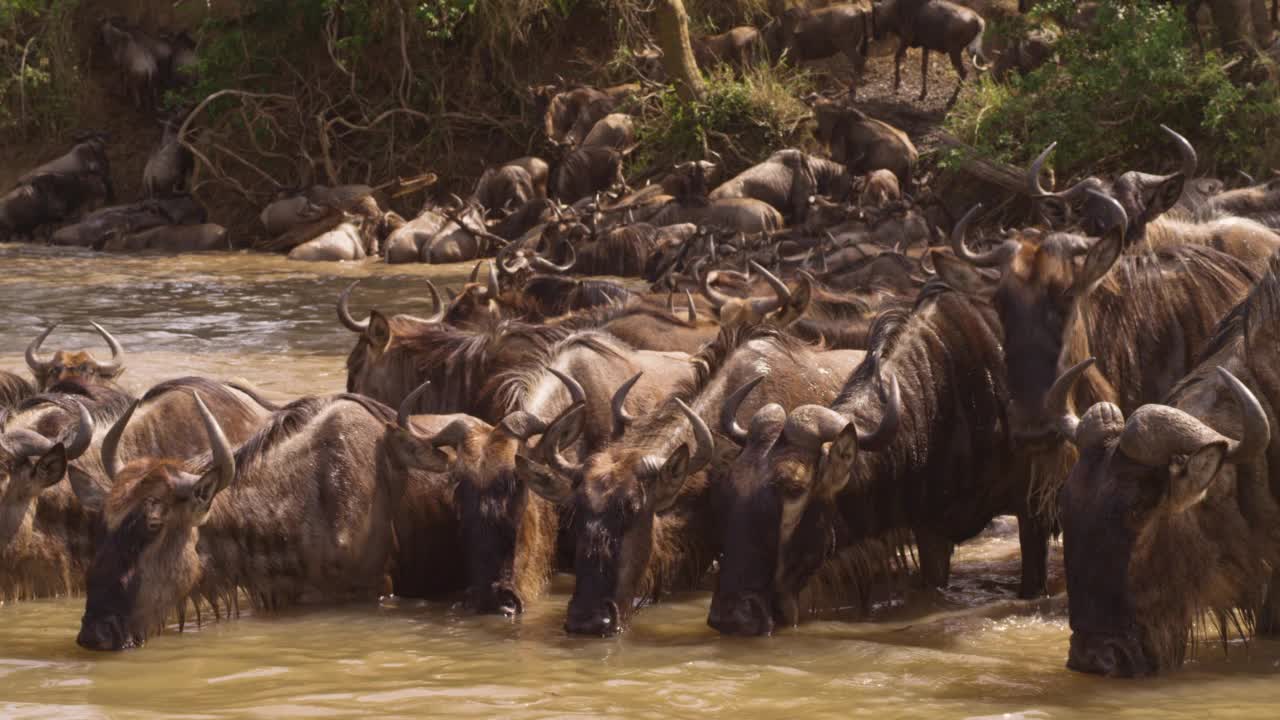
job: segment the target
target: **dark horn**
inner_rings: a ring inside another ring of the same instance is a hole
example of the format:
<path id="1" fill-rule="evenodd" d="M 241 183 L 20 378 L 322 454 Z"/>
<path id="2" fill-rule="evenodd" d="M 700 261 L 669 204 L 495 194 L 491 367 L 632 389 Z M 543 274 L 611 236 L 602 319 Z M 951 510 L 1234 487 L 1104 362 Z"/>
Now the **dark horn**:
<path id="1" fill-rule="evenodd" d="M 564 273 L 569 271 L 576 263 L 576 251 L 571 243 L 568 244 L 569 254 L 569 259 L 562 265 L 557 265 L 546 259 L 536 254 L 530 262 L 536 268 L 545 272 L 556 273 Z"/>
<path id="2" fill-rule="evenodd" d="M 551 467 L 561 473 L 570 476 L 575 476 L 581 473 L 583 469 L 582 465 L 568 461 L 561 452 L 561 437 L 568 422 L 584 411 L 585 405 L 576 404 L 571 406 L 562 413 L 543 434 L 543 438 L 539 444 L 538 449 Z"/>
<path id="3" fill-rule="evenodd" d="M 236 469 L 234 453 L 223 431 L 215 418 L 203 401 L 199 393 L 195 391 L 194 398 L 210 442 L 211 452 L 214 463 L 219 470 L 218 490 L 229 488 L 235 477 Z"/>
<path id="4" fill-rule="evenodd" d="M 1053 193 L 1044 189 L 1040 183 L 1040 178 L 1044 164 L 1048 157 L 1056 147 L 1057 143 L 1056 141 L 1048 146 L 1032 163 L 1029 168 L 1027 174 L 1027 188 L 1031 197 L 1043 197 L 1052 195 Z"/>
<path id="5" fill-rule="evenodd" d="M 732 300 L 733 298 L 716 290 L 711 286 L 711 282 L 715 273 L 709 271 L 703 278 L 701 285 L 701 289 L 703 294 L 712 304 L 715 308 L 719 309 Z"/>
<path id="6" fill-rule="evenodd" d="M 360 321 L 356 321 L 351 314 L 349 308 L 349 298 L 353 290 L 362 281 L 356 280 L 344 289 L 340 295 L 337 306 L 337 310 L 338 318 L 342 325 L 351 331 L 357 333 L 364 333 L 369 328 L 369 320 Z"/>
<path id="7" fill-rule="evenodd" d="M 1093 190 L 1089 190 L 1088 194 L 1103 202 L 1107 208 L 1108 222 L 1100 235 L 1104 235 L 1113 229 L 1119 228 L 1122 233 L 1126 233 L 1129 224 L 1127 214 L 1123 206 L 1114 198 L 1109 195 Z"/>
<path id="8" fill-rule="evenodd" d="M 789 287 L 779 278 L 757 262 L 752 260 L 749 265 L 763 276 L 767 283 L 771 286 L 777 297 L 777 307 L 783 306 L 790 302 L 791 298 L 791 292 Z"/>
<path id="9" fill-rule="evenodd" d="M 444 317 L 446 309 L 442 304 L 438 291 L 430 279 L 426 279 L 427 288 L 431 296 L 433 304 L 433 313 L 427 320 L 428 322 L 437 323 L 441 321 Z"/>
<path id="10" fill-rule="evenodd" d="M 901 416 L 901 395 L 899 382 L 896 375 L 889 374 L 889 388 L 886 398 L 882 385 L 880 393 L 884 404 L 884 409 L 878 426 L 872 432 L 864 434 L 861 430 L 857 431 L 858 448 L 872 451 L 883 449 L 892 439 L 897 432 Z"/>
<path id="11" fill-rule="evenodd" d="M 623 437 L 627 428 L 636 420 L 635 416 L 625 412 L 625 401 L 633 387 L 641 378 L 644 373 L 641 371 L 620 386 L 614 394 L 611 400 L 611 409 L 613 421 L 613 437 L 617 439 Z"/>
<path id="12" fill-rule="evenodd" d="M 412 409 L 418 400 L 429 388 L 432 383 L 428 380 L 420 385 L 413 391 L 400 403 L 397 414 L 397 426 L 402 429 L 409 430 L 408 422 Z"/>
<path id="13" fill-rule="evenodd" d="M 1195 176 L 1198 166 L 1198 157 L 1193 145 L 1183 136 L 1166 125 L 1162 124 L 1161 129 L 1171 137 L 1177 145 L 1181 161 L 1181 174 L 1189 181 Z"/>
<path id="14" fill-rule="evenodd" d="M 26 363 L 35 375 L 39 378 L 48 371 L 50 362 L 49 360 L 43 360 L 39 358 L 38 352 L 43 342 L 47 337 L 58 325 L 58 323 L 54 323 L 49 326 L 33 340 L 26 350 L 25 355 Z"/>
<path id="15" fill-rule="evenodd" d="M 970 209 L 954 227 L 951 236 L 951 247 L 956 256 L 976 266 L 983 267 L 990 267 L 1002 265 L 1006 260 L 1012 246 L 1007 241 L 984 253 L 976 253 L 969 249 L 965 241 L 968 227 L 975 215 L 982 210 L 983 205 L 979 203 Z"/>
<path id="16" fill-rule="evenodd" d="M 101 450 L 104 470 L 109 478 L 113 480 L 117 477 L 119 469 L 117 454 L 119 440 L 130 419 L 141 401 L 134 401 L 125 413 L 111 428 L 104 437 Z"/>
<path id="17" fill-rule="evenodd" d="M 1079 377 L 1096 362 L 1096 358 L 1090 357 L 1071 367 L 1058 378 L 1051 387 L 1045 399 L 1045 409 L 1048 417 L 1052 418 L 1057 432 L 1065 439 L 1073 444 L 1077 443 L 1077 433 L 1081 419 L 1068 408 L 1068 401 Z"/>
<path id="18" fill-rule="evenodd" d="M 697 311 L 693 297 L 690 291 L 686 288 L 685 293 L 688 305 L 687 312 L 687 319 L 689 324 L 696 324 L 697 320 Z"/>
<path id="19" fill-rule="evenodd" d="M 748 431 L 739 424 L 736 417 L 742 402 L 758 384 L 764 380 L 765 375 L 759 375 L 738 388 L 725 398 L 720 417 L 721 430 L 739 446 L 745 445 L 748 439 Z"/>
<path id="20" fill-rule="evenodd" d="M 1226 368 L 1218 366 L 1218 374 L 1231 388 L 1242 411 L 1241 422 L 1243 436 L 1239 441 L 1230 443 L 1228 459 L 1235 462 L 1246 461 L 1266 449 L 1270 441 L 1269 421 L 1265 410 L 1248 387 Z"/>
<path id="21" fill-rule="evenodd" d="M 496 300 L 500 292 L 500 284 L 495 261 L 491 260 L 488 264 L 488 268 L 486 289 L 490 300 Z"/>
<path id="22" fill-rule="evenodd" d="M 571 398 L 572 404 L 583 404 L 587 401 L 585 391 L 579 382 L 572 377 L 560 371 L 553 367 L 547 367 L 548 371 L 559 379 L 565 386 Z"/>
<path id="23" fill-rule="evenodd" d="M 473 284 L 478 281 L 478 273 L 483 261 L 477 261 L 470 274 L 468 282 Z"/>
<path id="24" fill-rule="evenodd" d="M 78 412 L 78 422 L 75 432 L 68 446 L 66 438 L 62 441 L 65 449 L 65 456 L 67 461 L 75 460 L 84 454 L 90 446 L 94 432 L 94 423 L 90 414 L 83 404 L 73 400 Z"/>
<path id="25" fill-rule="evenodd" d="M 675 398 L 678 407 L 691 423 L 694 435 L 694 451 L 687 470 L 688 474 L 696 473 L 709 464 L 714 455 L 714 438 L 705 421 L 699 416 L 681 399 Z"/>

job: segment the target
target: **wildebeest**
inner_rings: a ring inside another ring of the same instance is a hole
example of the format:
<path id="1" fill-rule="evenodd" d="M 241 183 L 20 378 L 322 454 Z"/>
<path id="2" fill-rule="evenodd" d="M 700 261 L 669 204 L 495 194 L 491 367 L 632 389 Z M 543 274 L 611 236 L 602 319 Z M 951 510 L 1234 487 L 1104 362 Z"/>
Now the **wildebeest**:
<path id="1" fill-rule="evenodd" d="M 1020 37 L 1013 38 L 1006 49 L 1000 52 L 993 64 L 992 75 L 997 81 L 1004 81 L 1014 73 L 1025 75 L 1044 65 L 1052 58 L 1057 38 L 1049 32 L 1041 30 L 1031 31 Z"/>
<path id="2" fill-rule="evenodd" d="M 785 149 L 773 153 L 768 159 L 745 170 L 714 189 L 709 195 L 709 199 L 750 198 L 767 203 L 796 222 L 803 220 L 809 204 L 809 198 L 815 195 L 829 196 L 838 201 L 848 198 L 852 183 L 846 168 L 838 162 L 810 156 L 798 149 Z"/>
<path id="3" fill-rule="evenodd" d="M 474 193 L 475 200 L 489 213 L 504 210 L 515 210 L 532 200 L 546 197 L 549 174 L 549 167 L 545 161 L 535 157 L 524 157 L 504 163 L 498 166 L 487 168 L 478 181 Z"/>
<path id="4" fill-rule="evenodd" d="M 120 77 L 121 91 L 129 97 L 137 109 L 150 110 L 156 106 L 161 78 L 160 68 L 156 57 L 141 39 L 117 18 L 103 19 L 99 27 L 99 34 L 103 44 L 107 49 Z"/>
<path id="5" fill-rule="evenodd" d="M 635 133 L 634 122 L 630 115 L 622 113 L 611 113 L 595 123 L 582 142 L 582 146 L 595 146 L 610 147 L 622 153 L 628 152 L 635 145 Z"/>
<path id="6" fill-rule="evenodd" d="M 737 233 L 755 234 L 780 230 L 785 224 L 781 213 L 766 202 L 748 197 L 727 197 L 704 202 L 684 203 L 673 201 L 648 218 L 647 223 L 661 227 L 672 225 L 690 224 Z"/>
<path id="7" fill-rule="evenodd" d="M 181 114 L 165 119 L 162 125 L 163 129 L 161 140 L 150 155 L 144 168 L 143 185 L 146 196 L 151 198 L 164 197 L 186 190 L 188 181 L 194 166 L 194 159 L 190 150 L 178 141 L 178 131 L 182 123 Z"/>
<path id="8" fill-rule="evenodd" d="M 52 233 L 49 241 L 55 245 L 100 249 L 107 240 L 113 236 L 145 231 L 158 226 L 200 224 L 207 221 L 206 209 L 193 196 L 184 193 L 161 198 L 151 198 L 130 204 L 104 207 L 93 212 L 77 223 L 62 227 Z"/>
<path id="9" fill-rule="evenodd" d="M 571 204 L 617 186 L 625 189 L 626 185 L 623 175 L 623 153 L 613 147 L 584 145 L 569 152 L 551 172 L 549 189 L 551 196 L 567 204 Z"/>
<path id="10" fill-rule="evenodd" d="M 106 531 L 87 574 L 86 606 L 77 643 L 92 650 L 118 650 L 141 645 L 172 613 L 184 622 L 188 600 L 232 611 L 242 591 L 256 607 L 270 611 L 313 600 L 370 599 L 389 591 L 401 591 L 387 576 L 395 554 L 400 500 L 432 486 L 442 501 L 424 506 L 431 516 L 411 518 L 410 525 L 451 524 L 452 509 L 440 490 L 442 479 L 392 470 L 381 450 L 386 426 L 396 420 L 395 412 L 359 395 L 304 398 L 280 410 L 236 451 L 198 395 L 196 401 L 211 451 L 210 456 L 184 462 L 146 456 L 120 466 L 109 460 L 114 482 L 104 508 Z M 423 551 L 445 557 L 438 566 L 443 570 L 458 548 L 452 543 Z M 416 579 L 417 583 L 452 585 L 448 572 Z"/>
<path id="11" fill-rule="evenodd" d="M 882 121 L 870 117 L 859 110 L 828 101 L 820 101 L 813 106 L 817 125 L 814 131 L 815 137 L 829 148 L 833 159 L 845 166 L 849 173 L 860 175 L 881 169 L 890 170 L 897 178 L 901 187 L 910 191 L 914 166 L 919 156 L 914 145 L 904 132 Z"/>
<path id="12" fill-rule="evenodd" d="M 768 328 L 744 326 L 726 330 L 693 359 L 697 377 L 681 385 L 659 410 L 636 421 L 599 452 L 575 462 L 567 459 L 556 448 L 571 416 L 564 416 L 548 431 L 546 465 L 527 463 L 521 469 L 526 484 L 550 501 L 572 507 L 576 582 L 565 625 L 569 633 L 607 636 L 623 629 L 638 606 L 672 590 L 692 587 L 704 574 L 719 545 L 709 502 L 711 489 L 727 466 L 724 446 L 718 445 L 708 420 L 715 425 L 728 392 L 763 375 L 756 392 L 740 405 L 745 418 L 767 398 L 785 402 L 837 385 L 862 358 L 862 353 L 847 351 L 819 352 Z"/>
<path id="13" fill-rule="evenodd" d="M 1249 186 L 1223 192 L 1207 200 L 1205 208 L 1200 212 L 1213 215 L 1222 214 L 1255 219 L 1274 230 L 1280 230 L 1280 176 L 1262 183 L 1250 182 Z"/>
<path id="14" fill-rule="evenodd" d="M 39 352 L 44 341 L 59 323 L 53 323 L 43 331 L 30 343 L 25 352 L 25 360 L 35 379 L 37 389 L 44 391 L 63 380 L 74 379 L 89 383 L 114 381 L 124 370 L 124 350 L 117 340 L 96 322 L 90 323 L 107 344 L 112 354 L 109 362 L 100 362 L 90 352 L 57 350 L 47 359 L 40 357 Z"/>
<path id="15" fill-rule="evenodd" d="M 1080 447 L 1080 459 L 1064 486 L 1060 500 L 1072 635 L 1067 665 L 1070 669 L 1112 676 L 1146 675 L 1180 667 L 1206 613 L 1215 617 L 1225 637 L 1231 623 L 1238 631 L 1271 634 L 1280 629 L 1280 591 L 1275 582 L 1275 569 L 1280 559 L 1280 537 L 1275 533 L 1280 512 L 1276 490 L 1276 428 L 1268 421 L 1275 411 L 1280 383 L 1272 359 L 1280 345 L 1275 326 L 1280 319 L 1280 261 L 1273 260 L 1270 271 L 1243 302 L 1223 319 L 1200 364 L 1157 404 L 1143 405 L 1126 416 L 1112 403 L 1098 403 L 1078 418 L 1062 402 L 1088 361 L 1063 374 L 1052 394 L 1063 435 Z"/>
<path id="16" fill-rule="evenodd" d="M 76 143 L 70 151 L 23 174 L 12 189 L 0 199 L 0 241 L 10 241 L 15 235 L 29 237 L 42 226 L 74 218 L 103 201 L 114 202 L 115 196 L 105 147 L 108 137 L 105 133 L 93 132 L 75 136 Z"/>
<path id="17" fill-rule="evenodd" d="M 288 254 L 288 259 L 303 261 L 348 261 L 361 260 L 368 256 L 370 248 L 366 247 L 366 233 L 354 222 L 342 222 L 336 226 L 293 248 Z"/>
<path id="18" fill-rule="evenodd" d="M 640 90 L 637 84 L 626 84 L 600 89 L 589 87 L 579 87 L 563 90 L 551 85 L 531 88 L 536 109 L 543 118 L 546 137 L 554 144 L 575 147 L 580 144 L 597 122 L 614 111 L 628 98 Z"/>
<path id="19" fill-rule="evenodd" d="M 913 311 L 888 310 L 877 322 L 867 357 L 831 405 L 806 405 L 788 412 L 771 405 L 753 416 L 743 449 L 724 488 L 724 558 L 708 622 L 729 634 L 767 634 L 778 624 L 793 625 L 800 619 L 799 595 L 812 582 L 839 577 L 833 600 L 847 605 L 849 592 L 864 596 L 877 571 L 890 567 L 909 530 L 914 534 L 923 581 L 929 586 L 946 584 L 953 544 L 977 535 L 996 514 L 1017 513 L 1022 551 L 1022 597 L 1034 597 L 1045 592 L 1048 527 L 1028 505 L 1028 480 L 1015 469 L 1007 434 L 1006 395 L 999 323 L 989 308 L 934 281 L 923 290 Z"/>
<path id="20" fill-rule="evenodd" d="M 548 425 L 573 402 L 586 403 L 589 420 L 575 446 L 581 454 L 592 452 L 610 439 L 611 427 L 620 428 L 629 416 L 620 403 L 626 401 L 632 414 L 648 412 L 662 401 L 675 384 L 693 374 L 685 355 L 636 351 L 603 333 L 589 331 L 575 334 L 547 349 L 546 353 L 493 378 L 506 415 L 493 426 L 472 416 L 456 415 L 435 435 L 420 435 L 402 426 L 388 447 L 400 455 L 402 466 L 449 472 L 463 533 L 468 579 L 467 604 L 478 612 L 515 614 L 541 595 L 553 571 L 563 509 L 528 491 L 518 473 L 529 452 L 526 442 L 536 435 L 543 435 Z M 620 394 L 624 401 L 609 402 Z"/>
<path id="21" fill-rule="evenodd" d="M 20 375 L 6 371 L 0 370 L 0 413 L 16 408 L 20 403 L 33 395 L 35 391 L 30 382 Z"/>
<path id="22" fill-rule="evenodd" d="M 779 28 L 782 46 L 787 56 L 796 61 L 817 60 L 843 53 L 852 65 L 853 74 L 849 95 L 854 96 L 864 70 L 872 31 L 870 10 L 851 4 L 837 4 L 829 7 L 814 9 L 798 6 L 787 8 L 780 19 Z"/>
<path id="23" fill-rule="evenodd" d="M 718 64 L 727 64 L 739 71 L 751 65 L 755 60 L 766 58 L 768 50 L 765 37 L 760 30 L 752 26 L 736 26 L 722 33 L 691 38 L 691 43 L 697 64 L 702 68 L 708 69 Z"/>
<path id="24" fill-rule="evenodd" d="M 220 225 L 208 223 L 193 225 L 163 225 L 138 232 L 121 233 L 113 232 L 102 244 L 101 249 L 108 252 L 152 250 L 177 253 L 182 252 L 194 252 L 231 249 L 226 228 Z"/>
<path id="25" fill-rule="evenodd" d="M 927 98 L 928 82 L 928 60 L 930 51 L 946 53 L 958 75 L 957 85 L 948 103 L 954 103 L 968 74 L 962 53 L 967 49 L 977 70 L 987 70 L 987 65 L 981 47 L 985 24 L 981 16 L 969 8 L 944 0 L 874 0 L 871 13 L 874 39 L 881 40 L 887 32 L 899 37 L 899 45 L 895 54 L 894 77 L 894 92 L 900 88 L 900 67 L 909 47 L 920 47 L 922 56 L 922 72 L 920 100 Z"/>
<path id="26" fill-rule="evenodd" d="M 113 427 L 134 399 L 115 387 L 66 381 L 24 403 L 5 421 L 0 445 L 8 440 L 46 445 L 77 430 L 88 416 L 91 442 L 79 456 L 69 452 L 63 469 L 70 482 L 62 483 L 63 473 L 37 484 L 21 476 L 20 457 L 12 462 L 9 488 L 3 493 L 1 516 L 17 520 L 17 525 L 0 535 L 0 577 L 10 582 L 0 595 L 39 597 L 82 591 L 84 572 L 92 558 L 94 541 L 100 529 L 102 501 L 110 489 L 110 471 L 105 467 L 104 454 L 124 461 L 141 456 L 187 458 L 199 454 L 206 444 L 203 438 L 191 435 L 187 422 L 196 417 L 191 391 L 200 391 L 233 441 L 238 442 L 251 434 L 269 410 L 253 391 L 198 378 L 183 378 L 156 385 L 138 402 L 130 428 Z"/>

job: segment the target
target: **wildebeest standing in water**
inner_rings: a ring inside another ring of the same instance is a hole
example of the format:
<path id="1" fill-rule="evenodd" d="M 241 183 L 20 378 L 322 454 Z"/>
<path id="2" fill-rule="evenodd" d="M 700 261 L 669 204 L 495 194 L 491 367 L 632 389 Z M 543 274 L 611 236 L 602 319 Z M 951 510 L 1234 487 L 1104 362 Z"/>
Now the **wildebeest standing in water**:
<path id="1" fill-rule="evenodd" d="M 744 450 L 724 487 L 724 556 L 708 623 L 727 634 L 768 634 L 777 624 L 794 625 L 800 618 L 799 595 L 812 582 L 837 577 L 836 602 L 864 595 L 881 570 L 889 570 L 911 531 L 915 538 L 923 582 L 930 586 L 946 585 L 953 545 L 976 535 L 998 514 L 1017 514 L 1022 552 L 1022 596 L 1035 597 L 1045 592 L 1048 526 L 1028 503 L 1028 480 L 1017 468 L 1007 437 L 1006 392 L 998 321 L 990 309 L 934 281 L 923 290 L 913 311 L 888 310 L 877 322 L 868 356 L 830 406 L 806 405 L 787 413 L 767 406 L 752 419 Z"/>
<path id="2" fill-rule="evenodd" d="M 88 351 L 57 351 L 47 359 L 40 357 L 39 352 L 44 341 L 59 324 L 52 324 L 33 340 L 26 350 L 25 357 L 27 364 L 36 380 L 36 387 L 43 391 L 64 380 L 74 379 L 86 382 L 109 382 L 115 380 L 124 370 L 123 358 L 124 352 L 119 342 L 108 332 L 95 322 L 91 324 L 107 344 L 112 354 L 110 362 L 100 362 Z"/>
<path id="3" fill-rule="evenodd" d="M 41 483 L 22 475 L 21 458 L 10 458 L 8 487 L 0 496 L 0 515 L 17 523 L 0 536 L 0 597 L 41 597 L 82 591 L 85 571 L 92 558 L 94 540 L 100 530 L 103 499 L 110 489 L 110 474 L 104 466 L 103 453 L 124 462 L 137 457 L 190 458 L 207 448 L 207 439 L 191 431 L 197 414 L 190 392 L 200 390 L 233 443 L 247 438 L 270 412 L 254 391 L 198 378 L 183 378 L 158 384 L 143 397 L 128 428 L 113 426 L 134 400 L 115 386 L 66 380 L 27 401 L 4 421 L 0 444 L 44 446 L 77 431 L 80 408 L 89 415 L 92 441 L 81 455 L 69 452 L 64 471 L 70 482 L 61 482 L 63 475 L 47 475 Z"/>
<path id="4" fill-rule="evenodd" d="M 1079 446 L 1081 456 L 1061 493 L 1060 506 L 1072 633 L 1068 663 L 1070 669 L 1112 676 L 1146 675 L 1180 667 L 1206 613 L 1216 618 L 1224 637 L 1231 631 L 1273 634 L 1280 630 L 1280 593 L 1275 568 L 1280 565 L 1280 507 L 1276 427 L 1269 422 L 1280 402 L 1280 379 L 1273 360 L 1280 349 L 1280 258 L 1274 258 L 1269 273 L 1244 302 L 1222 320 L 1202 362 L 1159 403 L 1141 406 L 1126 417 L 1114 404 L 1099 402 L 1078 418 L 1061 401 L 1090 360 L 1064 373 L 1051 396 L 1062 433 Z"/>
<path id="5" fill-rule="evenodd" d="M 557 544 L 565 510 L 528 491 L 518 472 L 530 451 L 527 445 L 572 403 L 589 403 L 587 429 L 572 446 L 580 456 L 594 451 L 609 440 L 610 417 L 626 416 L 621 403 L 630 398 L 631 413 L 646 413 L 663 400 L 675 384 L 692 374 L 687 358 L 673 354 L 635 351 L 602 332 L 580 332 L 548 348 L 545 354 L 493 377 L 506 414 L 493 425 L 469 415 L 437 416 L 445 427 L 427 436 L 398 423 L 401 430 L 392 434 L 388 446 L 403 466 L 448 473 L 457 505 L 467 569 L 467 605 L 480 613 L 516 614 L 541 596 L 556 566 Z M 425 385 L 404 401 L 405 408 L 414 405 L 418 395 L 431 389 Z"/>
<path id="6" fill-rule="evenodd" d="M 571 462 L 556 450 L 567 423 L 576 421 L 571 415 L 563 417 L 548 431 L 546 464 L 527 463 L 520 469 L 525 483 L 549 500 L 572 508 L 576 583 L 564 626 L 570 634 L 607 635 L 622 631 L 637 607 L 670 591 L 693 588 L 706 571 L 720 544 L 710 506 L 711 488 L 720 481 L 735 447 L 717 441 L 710 427 L 717 422 L 730 389 L 758 380 L 758 390 L 741 405 L 744 416 L 769 399 L 791 404 L 836 388 L 863 355 L 856 351 L 821 352 L 768 328 L 742 326 L 726 330 L 693 360 L 697 377 L 677 390 L 657 411 L 631 424 L 616 424 L 615 440 L 593 455 Z"/>
<path id="7" fill-rule="evenodd" d="M 197 400 L 211 448 L 211 458 L 185 462 L 143 457 L 119 468 L 107 457 L 115 482 L 105 504 L 105 534 L 87 574 L 86 608 L 77 642 L 88 649 L 117 650 L 140 645 L 174 612 L 183 624 L 188 600 L 233 613 L 242 590 L 259 609 L 275 610 L 310 600 L 370 599 L 397 589 L 388 574 L 394 567 L 395 529 L 407 485 L 441 488 L 441 479 L 391 470 L 381 450 L 385 428 L 396 420 L 394 411 L 358 395 L 300 399 L 284 408 L 235 452 L 211 413 Z M 450 522 L 452 509 L 445 503 L 413 506 L 436 511 L 433 517 L 413 519 L 424 526 Z M 447 571 L 415 579 L 419 590 L 433 583 L 455 584 Z M 432 548 L 430 553 L 447 560 L 460 550 L 456 546 Z"/>

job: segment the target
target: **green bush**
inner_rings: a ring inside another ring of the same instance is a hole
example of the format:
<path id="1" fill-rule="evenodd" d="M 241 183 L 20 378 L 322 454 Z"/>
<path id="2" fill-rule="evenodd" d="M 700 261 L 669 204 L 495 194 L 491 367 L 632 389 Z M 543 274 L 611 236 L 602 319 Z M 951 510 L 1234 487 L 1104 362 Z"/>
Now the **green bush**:
<path id="1" fill-rule="evenodd" d="M 1022 166 L 1051 142 L 1059 142 L 1053 161 L 1060 176 L 1153 167 L 1153 159 L 1168 156 L 1172 149 L 1158 126 L 1164 123 L 1190 137 L 1200 150 L 1228 166 L 1255 169 L 1264 163 L 1258 149 L 1275 144 L 1280 113 L 1280 98 L 1273 82 L 1262 85 L 1234 82 L 1226 59 L 1213 50 L 1201 55 L 1196 49 L 1181 7 L 1144 0 L 1101 0 L 1095 28 L 1085 32 L 1063 31 L 1056 49 L 1060 64 L 1051 64 L 1001 85 L 986 77 L 958 103 L 946 124 L 948 130 L 984 155 Z M 1073 0 L 1051 0 L 1038 5 L 1027 24 L 1042 27 L 1054 25 L 1052 18 L 1069 16 Z"/>
<path id="2" fill-rule="evenodd" d="M 773 66 L 762 63 L 746 69 L 738 79 L 727 67 L 706 75 L 706 92 L 701 101 L 685 102 L 670 85 L 661 91 L 654 105 L 642 111 L 637 130 L 640 150 L 630 159 L 633 170 L 665 166 L 688 160 L 705 158 L 709 151 L 719 152 L 723 159 L 726 173 L 735 173 L 783 147 L 803 144 L 805 140 L 803 129 L 811 115 L 810 109 L 799 99 L 813 91 L 812 78 L 803 71 L 785 66 Z"/>
<path id="3" fill-rule="evenodd" d="M 81 80 L 81 71 L 75 55 L 71 19 L 78 0 L 0 0 L 0 132 L 30 133 L 34 132 L 57 133 L 75 124 L 74 104 Z"/>

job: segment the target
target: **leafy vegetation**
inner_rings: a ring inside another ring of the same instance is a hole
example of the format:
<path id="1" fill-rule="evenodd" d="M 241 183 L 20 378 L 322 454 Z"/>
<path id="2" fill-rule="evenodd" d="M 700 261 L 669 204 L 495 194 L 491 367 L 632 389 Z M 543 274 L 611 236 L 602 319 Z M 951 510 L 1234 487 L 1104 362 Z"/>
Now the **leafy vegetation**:
<path id="1" fill-rule="evenodd" d="M 78 3 L 74 0 L 0 0 L 0 133 L 56 133 L 70 126 L 71 113 L 81 76 L 71 32 L 71 18 Z"/>
<path id="2" fill-rule="evenodd" d="M 1164 123 L 1190 137 L 1205 154 L 1230 167 L 1256 168 L 1266 161 L 1258 150 L 1280 146 L 1280 95 L 1274 82 L 1255 82 L 1232 76 L 1239 68 L 1215 51 L 1199 54 L 1180 6 L 1148 0 L 1101 0 L 1095 27 L 1086 33 L 1060 28 L 1054 19 L 1072 14 L 1073 0 L 1051 0 L 1039 4 L 1026 20 L 1027 26 L 1053 29 L 1061 36 L 1057 46 L 1058 64 L 1052 63 L 1003 85 L 986 78 L 958 103 L 946 123 L 948 130 L 982 154 L 1021 166 L 1051 142 L 1059 143 L 1053 159 L 1059 176 L 1152 166 L 1152 159 L 1167 156 L 1171 150 L 1158 125 Z"/>

